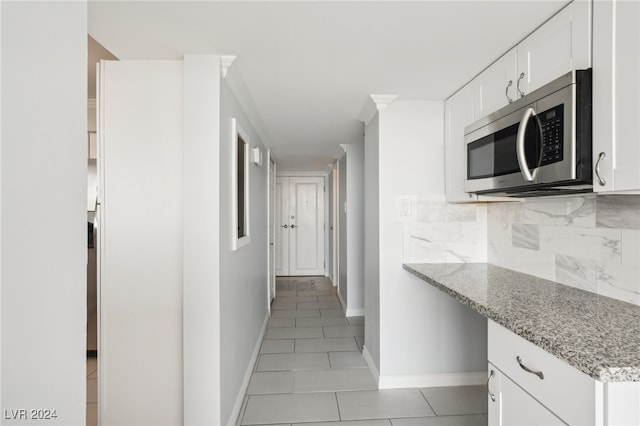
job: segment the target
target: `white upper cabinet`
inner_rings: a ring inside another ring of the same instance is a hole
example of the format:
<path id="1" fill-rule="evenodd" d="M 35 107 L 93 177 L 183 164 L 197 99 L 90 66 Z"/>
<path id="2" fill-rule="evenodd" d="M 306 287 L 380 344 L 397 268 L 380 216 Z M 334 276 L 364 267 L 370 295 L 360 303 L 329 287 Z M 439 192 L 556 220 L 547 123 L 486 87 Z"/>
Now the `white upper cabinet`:
<path id="1" fill-rule="evenodd" d="M 445 171 L 446 177 L 445 181 L 446 199 L 449 202 L 463 202 L 476 201 L 477 196 L 473 194 L 468 194 L 464 192 L 464 182 L 466 174 L 466 147 L 464 141 L 464 127 L 474 122 L 474 96 L 472 84 L 467 84 L 455 94 L 445 101 Z"/>
<path id="2" fill-rule="evenodd" d="M 622 191 L 640 193 L 640 1 L 611 1 L 594 1 L 593 46 L 593 154 L 594 175 L 593 179 L 594 191 L 599 192 Z"/>
<path id="3" fill-rule="evenodd" d="M 473 81 L 475 101 L 475 120 L 479 119 L 572 70 L 591 68 L 591 1 L 575 0 L 542 25 L 534 32 L 477 76 Z"/>
<path id="4" fill-rule="evenodd" d="M 512 48 L 509 52 L 502 56 L 473 80 L 474 104 L 475 119 L 479 119 L 501 108 L 517 98 L 515 77 L 517 68 L 517 61 L 516 48 Z"/>
<path id="5" fill-rule="evenodd" d="M 543 86 L 549 82 L 572 70 L 591 68 L 591 2 L 583 0 L 576 0 L 567 6 L 554 16 L 517 46 L 519 90 L 523 93 L 529 93 Z"/>

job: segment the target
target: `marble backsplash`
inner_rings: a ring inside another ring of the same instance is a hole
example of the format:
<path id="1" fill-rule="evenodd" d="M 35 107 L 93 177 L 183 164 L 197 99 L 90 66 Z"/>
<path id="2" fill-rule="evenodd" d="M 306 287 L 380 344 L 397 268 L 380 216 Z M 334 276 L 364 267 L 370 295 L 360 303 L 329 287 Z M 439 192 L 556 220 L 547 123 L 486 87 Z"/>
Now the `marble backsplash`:
<path id="1" fill-rule="evenodd" d="M 487 207 L 483 204 L 451 204 L 447 203 L 444 196 L 424 195 L 413 195 L 397 195 L 396 200 L 396 222 L 403 222 L 403 260 L 407 263 L 447 263 L 470 262 L 487 262 Z"/>
<path id="2" fill-rule="evenodd" d="M 640 305 L 640 195 L 590 195 L 563 198 L 531 199 L 521 202 L 491 203 L 487 205 L 487 262 L 554 281 L 570 286 Z"/>

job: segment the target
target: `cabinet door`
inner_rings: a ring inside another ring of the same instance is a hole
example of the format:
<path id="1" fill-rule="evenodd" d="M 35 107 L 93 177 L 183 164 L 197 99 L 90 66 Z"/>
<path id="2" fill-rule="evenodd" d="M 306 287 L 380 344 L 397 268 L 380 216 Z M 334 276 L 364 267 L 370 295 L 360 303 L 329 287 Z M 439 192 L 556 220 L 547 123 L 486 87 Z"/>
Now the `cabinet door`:
<path id="1" fill-rule="evenodd" d="M 500 372 L 500 421 L 500 425 L 510 426 L 515 425 L 538 426 L 545 426 L 564 425 L 566 424 L 505 375 Z"/>
<path id="2" fill-rule="evenodd" d="M 620 191 L 628 191 L 638 193 L 640 189 L 640 109 L 640 2 L 614 0 L 605 2 L 594 1 L 593 50 L 593 136 L 594 192 Z"/>
<path id="3" fill-rule="evenodd" d="M 544 426 L 565 425 L 565 423 L 493 365 L 489 362 L 488 367 L 490 376 L 487 384 L 488 400 L 488 426 L 515 426 L 519 425 L 528 426 Z"/>
<path id="4" fill-rule="evenodd" d="M 471 84 L 468 84 L 456 93 L 445 102 L 445 178 L 446 200 L 449 202 L 464 202 L 475 201 L 477 197 L 472 194 L 468 194 L 464 192 L 464 182 L 466 174 L 466 147 L 464 141 L 464 127 L 470 124 L 474 121 L 474 114 L 473 91 Z"/>
<path id="5" fill-rule="evenodd" d="M 514 78 L 516 74 L 516 48 L 513 48 L 486 69 L 473 80 L 474 112 L 476 121 L 477 120 L 509 104 L 509 99 L 516 100 L 516 82 Z"/>
<path id="6" fill-rule="evenodd" d="M 520 91 L 526 94 L 575 69 L 585 69 L 591 67 L 591 2 L 585 1 L 574 1 L 550 19 L 517 46 L 517 80 Z M 521 97 L 520 92 L 517 97 Z"/>
<path id="7" fill-rule="evenodd" d="M 492 364 L 488 362 L 488 368 L 489 376 L 487 382 L 487 396 L 488 418 L 488 426 L 497 426 L 501 424 L 500 403 L 501 403 L 500 394 L 500 378 L 502 373 Z"/>

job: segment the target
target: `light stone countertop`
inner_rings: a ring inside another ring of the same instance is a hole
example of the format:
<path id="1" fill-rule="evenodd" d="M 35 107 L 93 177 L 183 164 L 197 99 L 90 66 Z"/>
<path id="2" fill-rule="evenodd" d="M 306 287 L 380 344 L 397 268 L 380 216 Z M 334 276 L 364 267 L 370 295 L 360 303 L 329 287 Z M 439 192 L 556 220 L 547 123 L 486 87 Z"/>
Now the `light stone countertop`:
<path id="1" fill-rule="evenodd" d="M 455 263 L 451 264 L 403 264 L 404 269 L 453 297 L 467 306 L 566 362 L 595 379 L 604 382 L 640 382 L 640 306 L 635 305 L 585 291 L 526 274 L 484 263 Z"/>

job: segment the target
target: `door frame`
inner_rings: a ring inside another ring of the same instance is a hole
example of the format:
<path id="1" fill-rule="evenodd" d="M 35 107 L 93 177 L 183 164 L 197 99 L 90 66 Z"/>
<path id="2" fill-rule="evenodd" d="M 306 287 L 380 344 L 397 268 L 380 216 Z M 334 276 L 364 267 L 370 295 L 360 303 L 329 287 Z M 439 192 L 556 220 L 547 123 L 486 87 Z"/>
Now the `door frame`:
<path id="1" fill-rule="evenodd" d="M 333 228 L 331 231 L 330 244 L 332 244 L 333 250 L 332 270 L 333 286 L 338 288 L 339 282 L 339 256 L 338 249 L 339 251 L 338 234 L 339 227 L 338 218 L 339 218 L 338 211 L 339 196 L 338 198 L 339 185 L 338 166 L 336 161 L 333 165 L 331 172 L 333 176 L 332 181 L 332 194 L 331 194 L 333 201 L 332 203 L 333 209 L 330 213 L 333 218 Z"/>
<path id="2" fill-rule="evenodd" d="M 277 165 L 274 158 L 271 155 L 271 149 L 267 151 L 268 165 L 267 191 L 268 197 L 267 222 L 267 257 L 268 261 L 267 282 L 267 306 L 270 313 L 271 311 L 271 302 L 276 298 L 275 273 L 275 239 L 276 225 L 275 210 L 275 181 L 277 173 Z M 273 224 L 270 222 L 273 217 Z M 273 234 L 273 241 L 270 240 Z"/>

